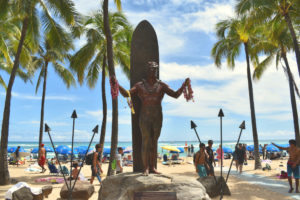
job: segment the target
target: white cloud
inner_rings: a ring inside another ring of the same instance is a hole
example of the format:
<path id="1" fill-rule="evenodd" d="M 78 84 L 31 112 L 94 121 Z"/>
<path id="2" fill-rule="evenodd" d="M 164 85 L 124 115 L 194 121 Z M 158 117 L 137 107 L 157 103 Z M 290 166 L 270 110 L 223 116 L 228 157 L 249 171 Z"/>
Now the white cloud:
<path id="1" fill-rule="evenodd" d="M 165 114 L 173 116 L 198 117 L 205 118 L 215 117 L 219 108 L 223 108 L 224 112 L 246 116 L 250 116 L 250 112 L 248 86 L 246 72 L 246 62 L 237 62 L 235 70 L 233 71 L 226 68 L 218 69 L 212 64 L 204 66 L 180 65 L 176 63 L 161 63 L 161 80 L 166 81 L 184 80 L 187 76 L 191 78 L 195 102 L 186 103 L 185 99 L 181 96 L 178 100 L 168 97 L 164 100 L 165 104 Z M 261 117 L 276 120 L 291 120 L 291 110 L 289 89 L 287 80 L 281 68 L 277 72 L 276 68 L 272 66 L 266 71 L 261 80 L 253 82 L 254 92 L 255 107 L 257 115 Z M 298 74 L 295 61 L 293 57 L 289 56 L 290 63 L 292 67 L 294 74 Z M 300 85 L 299 79 L 297 79 L 297 84 Z"/>
<path id="2" fill-rule="evenodd" d="M 69 96 L 59 95 L 61 96 L 55 95 L 46 95 L 46 101 L 49 100 L 56 100 L 69 101 L 73 101 L 77 100 L 77 97 L 68 95 Z M 12 96 L 15 98 L 19 99 L 36 100 L 41 100 L 41 96 L 35 96 L 27 94 L 12 92 Z M 5 96 L 6 94 L 5 92 L 1 92 L 0 95 Z"/>
<path id="3" fill-rule="evenodd" d="M 119 110 L 119 114 L 118 123 L 120 124 L 127 125 L 131 125 L 131 117 L 129 109 L 125 109 L 123 110 Z M 87 116 L 95 118 L 102 118 L 103 115 L 102 110 L 97 110 L 95 111 L 86 111 Z M 112 122 L 112 111 L 110 110 L 108 110 L 107 115 L 107 122 L 110 123 Z"/>

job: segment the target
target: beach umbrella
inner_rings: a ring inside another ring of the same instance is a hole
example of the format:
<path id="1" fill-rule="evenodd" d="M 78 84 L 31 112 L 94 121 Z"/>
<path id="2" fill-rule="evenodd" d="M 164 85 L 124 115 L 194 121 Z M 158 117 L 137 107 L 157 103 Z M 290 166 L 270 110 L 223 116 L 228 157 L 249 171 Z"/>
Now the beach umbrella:
<path id="1" fill-rule="evenodd" d="M 111 149 L 109 148 L 104 148 L 103 150 L 103 154 L 110 154 Z"/>
<path id="2" fill-rule="evenodd" d="M 48 152 L 54 152 L 54 149 L 52 147 L 48 146 L 44 147 L 47 153 Z"/>
<path id="3" fill-rule="evenodd" d="M 65 145 L 61 145 L 57 147 L 56 150 L 58 154 L 71 154 L 71 148 Z"/>
<path id="4" fill-rule="evenodd" d="M 245 148 L 250 152 L 253 152 L 254 150 L 254 145 L 249 145 Z M 259 151 L 261 154 L 262 150 L 262 148 L 260 145 L 259 147 Z"/>
<path id="5" fill-rule="evenodd" d="M 34 148 L 33 148 L 31 152 L 32 153 L 38 153 L 38 147 Z"/>
<path id="6" fill-rule="evenodd" d="M 14 153 L 17 149 L 17 147 L 9 147 L 7 150 L 8 153 Z M 22 147 L 20 147 L 19 152 L 28 152 Z"/>
<path id="7" fill-rule="evenodd" d="M 223 147 L 223 152 L 226 153 L 233 153 L 232 149 L 228 147 Z"/>
<path id="8" fill-rule="evenodd" d="M 288 144 L 277 144 L 279 147 L 288 148 L 291 146 Z"/>
<path id="9" fill-rule="evenodd" d="M 128 153 L 132 152 L 132 147 L 130 145 L 128 148 L 127 146 L 124 150 L 124 153 Z"/>
<path id="10" fill-rule="evenodd" d="M 271 144 L 269 144 L 266 148 L 267 151 L 272 152 L 279 152 L 280 150 L 275 146 Z"/>
<path id="11" fill-rule="evenodd" d="M 181 150 L 179 152 L 175 151 L 170 151 L 170 153 L 184 153 L 184 147 L 177 147 L 178 150 Z"/>
<path id="12" fill-rule="evenodd" d="M 168 146 L 163 146 L 160 148 L 167 150 L 176 152 L 180 152 L 180 151 L 177 147 L 166 145 Z"/>
<path id="13" fill-rule="evenodd" d="M 212 149 L 214 152 L 218 149 L 214 147 Z"/>

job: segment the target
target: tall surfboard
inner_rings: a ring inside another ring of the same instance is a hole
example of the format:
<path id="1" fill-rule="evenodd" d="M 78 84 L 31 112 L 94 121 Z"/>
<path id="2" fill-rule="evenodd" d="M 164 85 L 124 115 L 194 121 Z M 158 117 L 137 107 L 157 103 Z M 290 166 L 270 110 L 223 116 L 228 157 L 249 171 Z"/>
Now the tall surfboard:
<path id="1" fill-rule="evenodd" d="M 131 62 L 130 71 L 130 86 L 133 87 L 136 83 L 141 81 L 146 78 L 147 74 L 147 65 L 148 61 L 155 61 L 159 64 L 159 53 L 158 42 L 156 34 L 154 29 L 151 24 L 147 20 L 143 20 L 137 26 L 133 33 L 131 44 L 131 51 L 130 64 Z M 142 147 L 142 141 L 141 132 L 139 126 L 139 118 L 141 106 L 141 102 L 137 96 L 133 96 L 132 99 L 133 105 L 135 110 L 135 114 L 132 114 L 132 136 L 133 158 L 133 172 L 143 172 L 143 167 L 141 151 Z M 159 80 L 159 72 L 157 77 Z"/>

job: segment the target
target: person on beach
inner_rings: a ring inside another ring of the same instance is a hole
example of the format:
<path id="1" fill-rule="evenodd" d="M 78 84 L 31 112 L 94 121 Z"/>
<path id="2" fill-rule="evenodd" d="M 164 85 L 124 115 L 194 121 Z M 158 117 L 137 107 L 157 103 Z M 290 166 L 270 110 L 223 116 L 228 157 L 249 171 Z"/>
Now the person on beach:
<path id="1" fill-rule="evenodd" d="M 194 152 L 194 147 L 192 143 L 191 145 L 191 153 L 193 156 Z"/>
<path id="2" fill-rule="evenodd" d="M 236 156 L 237 170 L 239 169 L 241 175 L 242 171 L 244 162 L 248 160 L 247 159 L 245 149 L 244 149 L 242 144 L 241 143 L 238 145 L 239 146 L 235 148 Z"/>
<path id="3" fill-rule="evenodd" d="M 44 144 L 41 144 L 41 148 L 40 149 L 38 163 L 39 165 L 42 169 L 41 173 L 44 173 L 46 170 L 44 166 L 46 161 L 46 151 L 44 147 Z"/>
<path id="4" fill-rule="evenodd" d="M 15 152 L 16 160 L 17 168 L 19 164 L 20 156 L 19 152 L 20 150 L 20 146 L 18 146 Z"/>
<path id="5" fill-rule="evenodd" d="M 287 164 L 288 181 L 290 186 L 289 194 L 290 193 L 292 193 L 294 189 L 292 186 L 292 175 L 294 176 L 296 184 L 296 193 L 299 193 L 299 187 L 300 169 L 300 147 L 299 149 L 296 145 L 296 140 L 289 140 L 289 143 L 290 147 L 286 148 L 281 147 L 273 143 L 272 144 L 278 148 L 282 150 L 287 150 L 289 153 L 289 158 Z"/>
<path id="6" fill-rule="evenodd" d="M 189 78 L 185 79 L 181 87 L 176 91 L 172 90 L 167 84 L 158 79 L 158 63 L 154 61 L 149 61 L 147 65 L 148 69 L 148 73 L 143 80 L 135 84 L 131 89 L 127 91 L 120 85 L 118 85 L 120 93 L 123 97 L 138 96 L 141 102 L 141 108 L 139 118 L 139 127 L 141 132 L 142 140 L 142 148 L 141 150 L 143 166 L 143 175 L 148 176 L 149 173 L 161 174 L 156 170 L 157 156 L 157 144 L 161 131 L 163 119 L 162 108 L 162 101 L 165 94 L 169 96 L 174 98 L 178 98 L 183 92 L 186 86 L 188 86 L 190 82 Z M 115 77 L 112 77 L 111 83 L 116 83 Z"/>
<path id="7" fill-rule="evenodd" d="M 102 173 L 103 173 L 103 169 L 102 171 L 100 160 L 102 148 L 100 144 L 96 144 L 95 146 L 96 152 L 93 153 L 93 161 L 91 167 L 92 175 L 90 181 L 91 184 L 93 184 L 94 178 L 97 177 L 97 178 L 101 184 L 101 180 L 99 172 Z"/>
<path id="8" fill-rule="evenodd" d="M 207 175 L 206 169 L 210 170 L 209 165 L 208 167 L 207 159 L 209 156 L 206 151 L 204 142 L 199 145 L 200 149 L 195 155 L 195 159 L 194 164 L 196 168 L 196 172 L 197 172 L 200 178 L 208 176 Z"/>
<path id="9" fill-rule="evenodd" d="M 206 147 L 206 151 L 208 155 L 208 163 L 209 169 L 207 169 L 207 175 L 209 176 L 213 176 L 214 174 L 214 168 L 216 165 L 214 155 L 213 149 L 212 151 L 213 140 L 209 140 L 208 142 L 208 146 Z M 214 162 L 214 166 L 213 164 Z"/>
<path id="10" fill-rule="evenodd" d="M 224 159 L 224 152 L 221 148 L 221 145 L 219 145 L 219 147 L 216 152 L 217 152 L 218 166 L 221 166 L 221 159 L 225 160 Z"/>
<path id="11" fill-rule="evenodd" d="M 123 171 L 123 151 L 122 147 L 118 147 L 117 161 L 116 170 L 116 174 L 122 173 Z"/>
<path id="12" fill-rule="evenodd" d="M 78 180 L 80 180 L 78 167 L 78 163 L 79 162 L 75 161 L 73 163 L 74 170 L 73 168 L 71 175 L 72 175 L 72 180 L 75 180 L 78 175 Z"/>

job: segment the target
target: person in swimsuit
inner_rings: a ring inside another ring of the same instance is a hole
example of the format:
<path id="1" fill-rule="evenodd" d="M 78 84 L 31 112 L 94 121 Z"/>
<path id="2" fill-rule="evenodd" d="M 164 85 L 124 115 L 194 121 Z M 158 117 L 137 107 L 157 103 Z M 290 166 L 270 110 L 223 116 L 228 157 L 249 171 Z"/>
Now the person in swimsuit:
<path id="1" fill-rule="evenodd" d="M 206 147 L 206 151 L 209 156 L 208 159 L 209 171 L 207 168 L 207 172 L 208 176 L 214 176 L 214 168 L 216 165 L 214 155 L 213 149 L 212 151 L 213 140 L 209 140 L 208 142 L 208 146 Z"/>
<path id="2" fill-rule="evenodd" d="M 163 117 L 162 112 L 162 108 L 161 103 L 164 96 L 166 94 L 174 98 L 178 98 L 183 92 L 184 87 L 191 81 L 188 77 L 180 88 L 176 91 L 172 90 L 167 84 L 157 79 L 158 69 L 158 63 L 150 61 L 152 62 L 148 62 L 148 72 L 146 80 L 137 83 L 127 92 L 123 87 L 119 85 L 120 92 L 123 97 L 129 97 L 128 92 L 129 92 L 131 96 L 137 95 L 141 101 L 141 105 L 142 104 L 140 113 L 139 126 L 141 131 L 142 137 L 142 152 L 143 170 L 143 174 L 147 176 L 149 173 L 160 173 L 156 171 L 157 149 L 157 143 L 161 132 Z"/>
<path id="3" fill-rule="evenodd" d="M 236 155 L 237 168 L 240 170 L 240 174 L 242 173 L 243 165 L 246 160 L 247 162 L 247 159 L 245 149 L 244 149 L 242 144 L 241 143 L 237 146 L 239 147 L 236 147 L 235 151 Z"/>
<path id="4" fill-rule="evenodd" d="M 41 168 L 42 168 L 42 172 L 40 173 L 44 173 L 46 170 L 44 167 L 46 160 L 46 151 L 44 147 L 44 144 L 41 144 L 40 153 L 39 152 L 40 158 L 39 156 L 38 163 Z"/>
<path id="5" fill-rule="evenodd" d="M 199 145 L 200 149 L 195 155 L 195 159 L 194 164 L 196 168 L 196 172 L 197 172 L 200 178 L 208 176 L 207 175 L 207 171 L 205 170 L 210 170 L 209 166 L 207 162 L 207 159 L 209 156 L 206 151 L 204 142 Z"/>
<path id="6" fill-rule="evenodd" d="M 290 187 L 289 193 L 292 193 L 294 189 L 292 186 L 292 175 L 294 176 L 296 184 L 296 193 L 299 193 L 299 189 L 300 167 L 300 147 L 299 149 L 296 145 L 296 140 L 289 140 L 289 143 L 290 147 L 286 148 L 281 147 L 273 143 L 272 144 L 278 148 L 282 150 L 287 150 L 289 154 L 289 158 L 287 163 L 287 167 L 288 179 Z"/>

